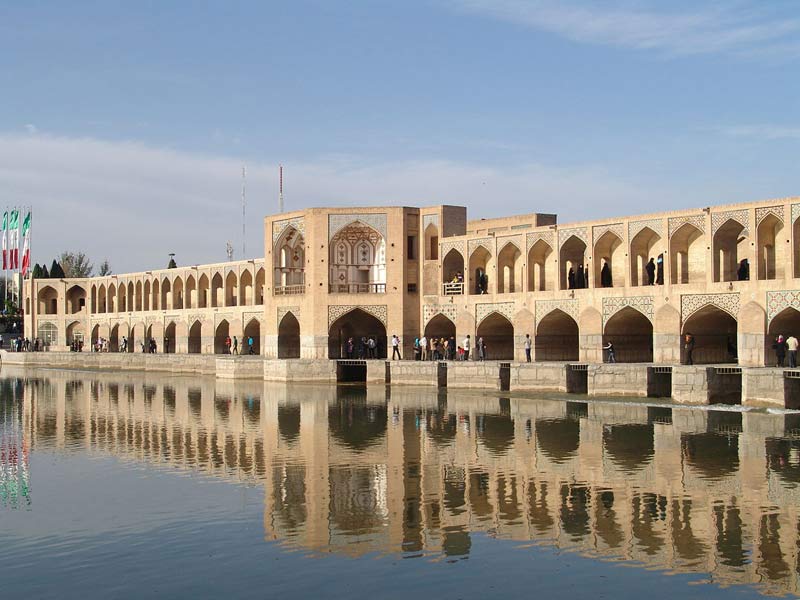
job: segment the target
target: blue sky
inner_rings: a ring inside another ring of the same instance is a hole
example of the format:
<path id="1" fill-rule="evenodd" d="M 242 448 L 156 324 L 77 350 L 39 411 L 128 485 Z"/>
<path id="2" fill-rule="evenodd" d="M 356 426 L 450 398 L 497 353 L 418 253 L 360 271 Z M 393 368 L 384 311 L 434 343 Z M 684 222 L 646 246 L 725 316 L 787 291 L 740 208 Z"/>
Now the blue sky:
<path id="1" fill-rule="evenodd" d="M 29 2 L 0 6 L 0 191 L 6 204 L 31 204 L 36 209 L 34 260 L 47 260 L 64 248 L 84 249 L 98 261 L 107 257 L 117 272 L 159 267 L 173 251 L 182 265 L 224 259 L 224 241 L 231 238 L 240 253 L 239 168 L 248 165 L 248 256 L 261 255 L 261 216 L 275 210 L 277 162 L 285 164 L 287 208 L 331 204 L 467 204 L 473 217 L 540 211 L 558 213 L 561 222 L 800 194 L 800 101 L 800 6 L 795 2 L 709 2 L 465 0 L 301 2 Z M 99 223 L 87 229 L 86 216 Z"/>

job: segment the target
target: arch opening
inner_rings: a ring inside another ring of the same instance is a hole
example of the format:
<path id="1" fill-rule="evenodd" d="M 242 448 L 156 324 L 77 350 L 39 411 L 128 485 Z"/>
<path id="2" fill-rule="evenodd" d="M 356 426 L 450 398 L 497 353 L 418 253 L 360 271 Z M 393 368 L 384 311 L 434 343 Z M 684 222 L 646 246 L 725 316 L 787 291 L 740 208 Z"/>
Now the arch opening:
<path id="1" fill-rule="evenodd" d="M 304 236 L 296 229 L 290 226 L 285 229 L 276 242 L 273 248 L 273 257 L 274 279 L 273 283 L 275 295 L 287 295 L 303 293 L 305 285 L 304 269 L 305 265 L 305 243 Z"/>
<path id="2" fill-rule="evenodd" d="M 550 260 L 553 251 L 551 246 L 543 240 L 539 240 L 528 250 L 528 291 L 544 291 L 551 290 L 553 286 L 548 280 L 549 270 L 547 265 Z"/>
<path id="3" fill-rule="evenodd" d="M 562 290 L 586 287 L 585 278 L 582 286 L 578 279 L 578 273 L 586 263 L 586 252 L 587 246 L 581 239 L 573 235 L 563 243 L 559 252 L 559 265 L 560 285 Z M 572 277 L 570 277 L 570 271 L 572 271 Z"/>
<path id="4" fill-rule="evenodd" d="M 54 315 L 58 314 L 58 295 L 56 290 L 50 286 L 45 286 L 39 290 L 37 297 L 39 306 L 38 310 L 39 314 Z"/>
<path id="5" fill-rule="evenodd" d="M 254 355 L 260 355 L 260 329 L 261 325 L 258 319 L 252 318 L 247 324 L 244 329 L 243 334 L 241 353 L 246 353 Z M 248 342 L 252 338 L 252 345 Z"/>
<path id="6" fill-rule="evenodd" d="M 456 333 L 456 326 L 451 320 L 442 314 L 437 314 L 426 324 L 424 332 L 425 336 L 428 340 L 435 339 L 445 339 L 450 340 L 451 338 L 455 339 Z"/>
<path id="7" fill-rule="evenodd" d="M 595 242 L 593 255 L 594 273 L 594 287 L 621 287 L 625 286 L 624 251 L 624 246 L 620 237 L 611 231 L 607 231 Z"/>
<path id="8" fill-rule="evenodd" d="M 697 364 L 715 364 L 736 362 L 737 326 L 737 321 L 728 313 L 713 305 L 707 305 L 690 316 L 683 325 L 682 336 L 689 334 L 693 335 L 695 342 L 692 354 L 692 363 Z M 687 362 L 688 357 L 684 342 L 682 345 L 682 362 Z"/>
<path id="9" fill-rule="evenodd" d="M 497 282 L 497 289 L 498 293 L 511 293 L 522 291 L 523 271 L 523 255 L 517 246 L 509 241 L 503 248 L 498 255 Z"/>
<path id="10" fill-rule="evenodd" d="M 749 279 L 749 265 L 747 259 L 748 236 L 744 226 L 733 219 L 729 219 L 718 229 L 713 238 L 713 276 L 715 282 L 745 280 Z"/>
<path id="11" fill-rule="evenodd" d="M 300 358 L 301 354 L 300 325 L 298 320 L 292 312 L 287 312 L 281 320 L 278 329 L 278 358 L 289 359 Z"/>
<path id="12" fill-rule="evenodd" d="M 471 278 L 471 294 L 485 294 L 492 293 L 491 283 L 488 274 L 489 269 L 493 266 L 492 258 L 490 252 L 482 246 L 478 246 L 472 253 L 469 259 L 469 274 Z"/>
<path id="13" fill-rule="evenodd" d="M 768 329 L 768 334 L 765 340 L 765 352 L 766 364 L 771 366 L 778 364 L 778 354 L 773 346 L 776 342 L 776 338 L 781 334 L 785 340 L 792 335 L 800 339 L 800 311 L 788 306 L 771 320 Z M 784 357 L 783 366 L 787 366 L 789 362 L 785 359 L 789 352 L 784 352 Z"/>
<path id="14" fill-rule="evenodd" d="M 439 235 L 438 226 L 433 223 L 429 223 L 426 227 L 424 233 L 424 242 L 425 260 L 438 260 L 439 254 Z"/>
<path id="15" fill-rule="evenodd" d="M 703 237 L 703 233 L 696 227 L 689 223 L 685 223 L 673 233 L 670 239 L 670 260 L 671 280 L 673 284 L 685 284 L 698 282 L 704 280 L 706 268 L 706 258 Z"/>
<path id="16" fill-rule="evenodd" d="M 638 286 L 647 285 L 650 283 L 646 268 L 651 258 L 656 259 L 657 255 L 663 257 L 656 247 L 661 242 L 661 237 L 648 227 L 645 227 L 637 233 L 631 241 L 630 257 L 631 265 L 631 286 Z M 656 269 L 655 278 L 655 283 L 663 284 L 664 280 L 663 270 L 660 274 Z"/>
<path id="17" fill-rule="evenodd" d="M 536 361 L 577 361 L 579 357 L 579 328 L 577 322 L 570 316 L 561 310 L 557 309 L 548 314 L 539 322 L 534 340 L 534 353 Z"/>
<path id="18" fill-rule="evenodd" d="M 377 358 L 387 358 L 387 338 L 386 329 L 382 322 L 374 316 L 360 309 L 355 309 L 338 318 L 331 326 L 329 330 L 329 358 L 333 359 L 348 358 L 354 358 L 361 338 L 373 337 L 376 341 Z M 349 353 L 347 343 L 352 338 L 354 350 Z"/>
<path id="19" fill-rule="evenodd" d="M 629 307 L 625 307 L 611 317 L 605 325 L 603 336 L 603 347 L 607 346 L 610 341 L 613 345 L 616 361 L 625 363 L 646 362 L 653 362 L 653 324 L 649 319 L 636 309 Z"/>
<path id="20" fill-rule="evenodd" d="M 336 293 L 386 293 L 386 243 L 383 237 L 377 230 L 357 220 L 343 228 L 331 239 L 330 248 L 329 291 Z"/>
<path id="21" fill-rule="evenodd" d="M 202 323 L 199 321 L 195 321 L 191 326 L 189 330 L 188 341 L 188 353 L 193 354 L 198 354 L 202 353 Z"/>
<path id="22" fill-rule="evenodd" d="M 464 259 L 461 253 L 453 247 L 446 255 L 442 263 L 442 273 L 443 295 L 460 295 L 464 293 Z"/>
<path id="23" fill-rule="evenodd" d="M 786 245 L 780 238 L 784 223 L 773 214 L 768 214 L 758 226 L 757 233 L 758 250 L 757 255 L 757 276 L 759 280 L 771 280 L 784 278 L 784 265 L 788 259 Z"/>
<path id="24" fill-rule="evenodd" d="M 66 301 L 67 314 L 76 314 L 84 310 L 86 303 L 86 290 L 82 287 L 78 285 L 74 285 L 67 290 Z"/>
<path id="25" fill-rule="evenodd" d="M 226 342 L 229 337 L 229 324 L 227 320 L 224 319 L 217 325 L 214 336 L 214 354 L 229 354 L 230 349 Z"/>
<path id="26" fill-rule="evenodd" d="M 476 358 L 480 358 L 478 347 L 479 341 L 482 337 L 484 346 L 484 359 L 497 360 L 513 360 L 515 347 L 514 340 L 514 328 L 512 323 L 505 317 L 495 312 L 486 317 L 479 325 L 477 329 L 475 345 Z"/>
<path id="27" fill-rule="evenodd" d="M 176 349 L 176 332 L 177 328 L 175 322 L 170 322 L 165 329 L 164 335 L 164 339 L 162 344 L 164 353 L 174 354 Z"/>

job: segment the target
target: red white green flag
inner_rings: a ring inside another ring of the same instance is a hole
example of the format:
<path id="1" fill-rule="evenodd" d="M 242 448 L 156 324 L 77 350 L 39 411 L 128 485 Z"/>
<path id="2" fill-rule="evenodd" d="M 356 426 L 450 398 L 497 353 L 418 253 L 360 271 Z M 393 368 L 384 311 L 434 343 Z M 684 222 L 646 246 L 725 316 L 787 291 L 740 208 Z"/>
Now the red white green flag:
<path id="1" fill-rule="evenodd" d="M 31 211 L 29 208 L 26 215 L 24 218 L 22 225 L 23 253 L 21 271 L 22 275 L 25 276 L 30 268 L 30 239 L 31 235 L 30 231 L 31 223 Z"/>

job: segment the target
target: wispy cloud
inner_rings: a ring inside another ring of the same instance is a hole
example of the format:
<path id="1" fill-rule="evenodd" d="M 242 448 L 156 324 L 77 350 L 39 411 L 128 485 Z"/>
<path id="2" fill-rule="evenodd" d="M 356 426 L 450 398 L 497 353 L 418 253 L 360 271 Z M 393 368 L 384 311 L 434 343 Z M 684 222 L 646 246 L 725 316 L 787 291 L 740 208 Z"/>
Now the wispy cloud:
<path id="1" fill-rule="evenodd" d="M 550 0 L 449 0 L 451 5 L 458 9 L 488 16 L 561 36 L 577 42 L 654 51 L 673 56 L 719 53 L 754 56 L 797 56 L 800 49 L 796 44 L 796 36 L 800 29 L 800 18 L 783 16 L 769 10 L 769 3 L 738 2 L 705 4 L 688 10 L 664 10 L 664 3 L 601 2 Z"/>
<path id="2" fill-rule="evenodd" d="M 240 158 L 198 155 L 134 143 L 55 137 L 40 133 L 35 135 L 0 135 L 0 183 L 5 203 L 34 206 L 34 260 L 48 262 L 63 249 L 82 249 L 97 260 L 107 256 L 116 272 L 147 269 L 166 265 L 169 252 L 176 252 L 181 265 L 225 260 L 225 241 L 232 240 L 238 257 L 241 251 Z M 472 218 L 533 212 L 558 212 L 561 219 L 572 220 L 640 212 L 642 197 L 662 206 L 670 204 L 668 190 L 620 176 L 597 164 L 567 168 L 531 163 L 490 166 L 440 160 L 376 162 L 360 157 L 338 156 L 303 162 L 284 162 L 286 209 L 333 205 L 401 205 L 422 206 L 442 203 L 466 205 Z M 276 164 L 247 162 L 248 190 L 247 255 L 263 256 L 263 217 L 277 209 L 277 168 Z"/>
<path id="3" fill-rule="evenodd" d="M 721 133 L 732 137 L 749 138 L 771 141 L 772 140 L 793 139 L 791 140 L 800 139 L 800 127 L 794 127 L 777 125 L 761 124 L 756 125 L 747 125 L 729 126 L 720 128 Z"/>

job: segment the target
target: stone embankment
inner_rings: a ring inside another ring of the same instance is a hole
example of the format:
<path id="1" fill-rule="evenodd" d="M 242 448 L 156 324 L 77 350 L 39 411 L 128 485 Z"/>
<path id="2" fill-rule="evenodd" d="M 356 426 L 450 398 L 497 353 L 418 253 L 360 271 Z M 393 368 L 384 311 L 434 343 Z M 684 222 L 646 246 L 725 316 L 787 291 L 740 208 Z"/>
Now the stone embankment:
<path id="1" fill-rule="evenodd" d="M 109 371 L 130 371 L 213 376 L 218 378 L 311 383 L 364 382 L 368 384 L 416 385 L 456 389 L 482 389 L 515 392 L 548 392 L 581 394 L 593 397 L 617 396 L 671 398 L 678 403 L 699 405 L 718 404 L 734 404 L 800 409 L 800 370 L 729 365 L 709 366 L 681 366 L 637 364 L 525 363 L 488 361 L 484 362 L 427 362 L 372 360 L 282 360 L 248 356 L 172 354 L 76 353 L 57 352 L 35 353 L 4 353 L 0 353 L 1 364 L 25 367 Z"/>

